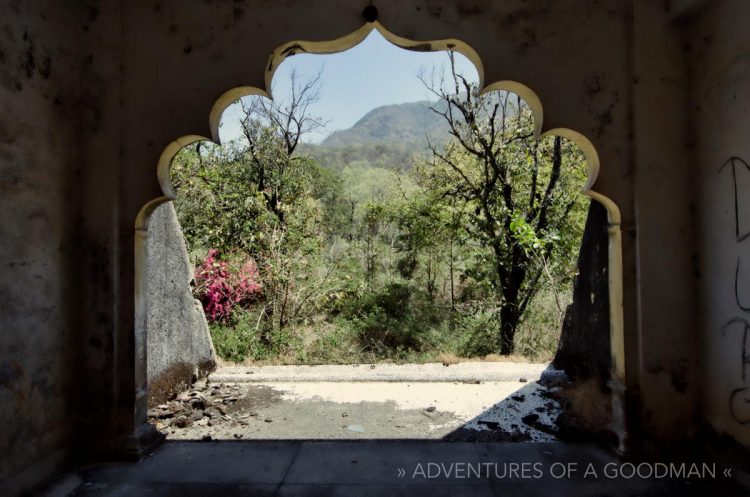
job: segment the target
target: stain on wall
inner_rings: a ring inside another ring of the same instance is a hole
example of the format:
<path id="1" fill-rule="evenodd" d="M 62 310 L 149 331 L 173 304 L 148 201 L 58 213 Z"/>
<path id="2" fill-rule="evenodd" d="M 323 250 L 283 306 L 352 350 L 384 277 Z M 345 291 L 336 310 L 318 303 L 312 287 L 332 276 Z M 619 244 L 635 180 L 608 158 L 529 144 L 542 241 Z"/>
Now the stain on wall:
<path id="1" fill-rule="evenodd" d="M 741 0 L 727 0 L 720 2 L 711 2 L 687 27 L 691 40 L 691 117 L 699 175 L 696 182 L 698 201 L 697 221 L 701 232 L 699 249 L 700 285 L 700 315 L 702 327 L 702 392 L 703 414 L 716 431 L 727 435 L 750 447 L 750 358 L 748 341 L 750 337 L 750 166 L 750 36 L 745 21 L 750 17 L 750 4 Z"/>
<path id="2" fill-rule="evenodd" d="M 80 38 L 77 33 L 77 5 L 38 1 L 0 2 L 0 210 L 3 214 L 0 222 L 0 412 L 3 426 L 0 438 L 0 494 L 12 495 L 19 489 L 59 468 L 73 450 L 76 328 L 77 242 L 75 237 L 78 208 L 76 178 L 78 163 L 77 69 Z M 36 472 L 23 471 L 36 464 Z"/>
<path id="3" fill-rule="evenodd" d="M 133 405 L 140 386 L 134 363 L 134 218 L 144 204 L 161 194 L 154 171 L 161 151 L 175 138 L 190 134 L 208 135 L 208 114 L 218 95 L 241 84 L 262 87 L 269 52 L 290 40 L 325 40 L 345 35 L 362 25 L 361 6 L 337 0 L 155 1 L 151 2 L 12 0 L 0 3 L 0 210 L 0 330 L 0 418 L 9 437 L 0 437 L 0 479 L 33 480 L 25 470 L 52 468 L 80 443 L 110 451 L 139 428 Z M 545 128 L 567 127 L 584 133 L 595 145 L 603 166 L 595 188 L 616 201 L 623 214 L 624 307 L 630 387 L 645 378 L 642 398 L 656 432 L 684 433 L 693 420 L 696 369 L 703 378 L 704 414 L 716 428 L 750 444 L 744 404 L 747 392 L 738 350 L 747 334 L 742 320 L 750 300 L 748 247 L 737 239 L 730 174 L 716 170 L 729 157 L 749 158 L 750 33 L 741 21 L 750 17 L 750 4 L 741 0 L 716 1 L 686 29 L 694 45 L 689 54 L 664 48 L 681 45 L 681 33 L 667 22 L 661 2 L 605 0 L 583 4 L 578 0 L 511 0 L 501 1 L 381 0 L 377 3 L 382 23 L 396 34 L 416 40 L 459 38 L 475 48 L 484 62 L 487 82 L 510 79 L 530 86 L 544 102 Z M 697 160 L 701 179 L 694 192 L 700 234 L 698 272 L 692 272 L 693 241 L 686 215 L 694 200 L 685 186 Z M 696 326 L 690 298 L 698 281 L 700 285 L 702 356 L 691 356 Z M 690 140 L 681 113 L 689 105 L 694 137 Z M 633 67 L 634 54 L 657 62 Z M 89 436 L 72 441 L 74 425 Z M 685 59 L 690 58 L 691 74 L 682 72 Z M 646 6 L 634 17 L 632 5 Z M 690 100 L 678 95 L 691 87 Z"/>

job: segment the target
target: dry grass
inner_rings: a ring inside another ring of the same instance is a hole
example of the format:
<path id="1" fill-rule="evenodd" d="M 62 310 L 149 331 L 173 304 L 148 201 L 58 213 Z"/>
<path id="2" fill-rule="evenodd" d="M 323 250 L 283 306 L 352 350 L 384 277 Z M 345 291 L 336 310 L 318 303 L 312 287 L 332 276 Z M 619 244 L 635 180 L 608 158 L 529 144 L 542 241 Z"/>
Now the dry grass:
<path id="1" fill-rule="evenodd" d="M 437 358 L 439 362 L 440 362 L 445 366 L 449 366 L 461 362 L 461 358 L 453 353 L 440 353 Z"/>
<path id="2" fill-rule="evenodd" d="M 483 357 L 472 357 L 470 358 L 462 357 L 450 352 L 444 352 L 432 357 L 423 357 L 418 361 L 407 361 L 405 362 L 373 358 L 359 363 L 366 364 L 376 363 L 383 364 L 392 364 L 429 363 L 438 362 L 446 366 L 462 363 L 491 362 L 532 363 L 547 362 L 545 361 L 532 361 L 524 356 L 514 355 L 504 356 L 496 354 L 490 354 Z M 234 362 L 223 359 L 217 356 L 216 361 L 218 367 L 249 366 L 256 366 L 301 365 L 300 361 L 292 356 L 281 356 L 268 359 L 256 360 L 248 358 L 240 362 Z M 306 364 L 317 364 L 315 363 L 303 363 Z"/>
<path id="3" fill-rule="evenodd" d="M 528 358 L 524 356 L 514 354 L 510 355 L 489 354 L 480 359 L 484 362 L 509 362 L 518 363 L 541 362 L 549 362 L 547 361 L 532 361 Z"/>
<path id="4" fill-rule="evenodd" d="M 435 361 L 428 361 L 431 362 L 440 362 L 446 365 L 471 362 L 469 363 L 482 362 L 500 362 L 523 363 L 529 363 L 550 362 L 548 361 L 533 361 L 524 356 L 518 355 L 509 355 L 489 354 L 485 356 L 475 357 L 462 357 L 450 352 L 443 352 L 438 355 Z"/>

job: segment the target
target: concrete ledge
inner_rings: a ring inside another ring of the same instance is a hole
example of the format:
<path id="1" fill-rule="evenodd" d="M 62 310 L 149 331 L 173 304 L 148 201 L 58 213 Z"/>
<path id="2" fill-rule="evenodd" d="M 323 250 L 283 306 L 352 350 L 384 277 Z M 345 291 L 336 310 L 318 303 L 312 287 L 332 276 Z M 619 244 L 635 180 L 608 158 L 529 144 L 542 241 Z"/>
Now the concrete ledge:
<path id="1" fill-rule="evenodd" d="M 289 382 L 456 382 L 536 380 L 549 365 L 545 363 L 490 362 L 466 362 L 446 366 L 440 363 L 393 365 L 395 364 L 384 364 L 293 366 L 222 367 L 210 374 L 209 381 L 222 383 Z"/>

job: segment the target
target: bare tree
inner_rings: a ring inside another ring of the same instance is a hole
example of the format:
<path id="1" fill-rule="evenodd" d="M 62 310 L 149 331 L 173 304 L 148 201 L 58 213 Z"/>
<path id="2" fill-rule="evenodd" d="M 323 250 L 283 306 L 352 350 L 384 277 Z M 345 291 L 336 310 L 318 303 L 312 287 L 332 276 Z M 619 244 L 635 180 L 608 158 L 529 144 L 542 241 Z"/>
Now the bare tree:
<path id="1" fill-rule="evenodd" d="M 462 201 L 470 213 L 467 229 L 483 242 L 492 255 L 493 266 L 490 277 L 498 303 L 500 353 L 513 354 L 515 333 L 528 306 L 541 287 L 545 264 L 555 247 L 555 240 L 548 234 L 563 228 L 571 210 L 580 199 L 565 192 L 561 181 L 563 150 L 561 138 L 555 137 L 551 147 L 534 138 L 532 116 L 522 101 L 506 92 L 491 92 L 480 96 L 477 87 L 456 71 L 453 52 L 449 52 L 450 62 L 449 80 L 419 77 L 425 86 L 439 100 L 430 108 L 447 122 L 452 139 L 442 148 L 430 142 L 431 158 L 430 180 L 433 186 L 440 185 L 443 196 Z"/>
<path id="2" fill-rule="evenodd" d="M 241 121 L 243 135 L 247 143 L 241 150 L 241 161 L 249 171 L 246 177 L 253 184 L 247 186 L 263 195 L 266 209 L 278 222 L 269 226 L 266 233 L 268 266 L 273 268 L 273 276 L 267 285 L 267 292 L 270 296 L 263 311 L 266 318 L 261 338 L 266 342 L 270 343 L 275 317 L 280 328 L 285 327 L 289 318 L 291 293 L 293 289 L 293 271 L 294 253 L 299 247 L 289 240 L 300 238 L 290 236 L 287 215 L 287 206 L 304 196 L 305 159 L 294 155 L 304 135 L 325 126 L 326 122 L 310 113 L 310 106 L 319 99 L 321 72 L 311 79 L 301 79 L 295 70 L 290 77 L 290 93 L 285 99 L 277 101 L 262 97 L 254 97 L 240 101 L 243 114 Z"/>
<path id="3" fill-rule="evenodd" d="M 283 225 L 284 215 L 283 205 L 286 187 L 290 186 L 287 180 L 288 173 L 294 162 L 294 153 L 300 143 L 302 136 L 325 126 L 327 122 L 310 114 L 310 105 L 316 102 L 320 95 L 320 72 L 312 79 L 301 81 L 296 71 L 292 71 L 290 78 L 291 92 L 288 99 L 279 102 L 262 97 L 256 97 L 240 101 L 243 114 L 241 121 L 243 135 L 247 142 L 246 154 L 254 171 L 257 190 L 265 196 L 267 209 L 274 214 Z"/>

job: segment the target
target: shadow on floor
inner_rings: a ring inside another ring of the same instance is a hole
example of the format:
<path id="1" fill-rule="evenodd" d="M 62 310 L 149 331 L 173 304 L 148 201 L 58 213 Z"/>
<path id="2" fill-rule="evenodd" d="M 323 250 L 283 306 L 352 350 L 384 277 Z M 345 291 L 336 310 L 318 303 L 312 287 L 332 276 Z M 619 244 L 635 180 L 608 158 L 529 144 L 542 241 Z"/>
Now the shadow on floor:
<path id="1" fill-rule="evenodd" d="M 535 495 L 577 497 L 597 496 L 706 495 L 736 496 L 747 495 L 735 479 L 722 476 L 723 468 L 717 467 L 714 479 L 701 467 L 702 475 L 688 478 L 627 478 L 629 466 L 620 466 L 614 457 L 596 446 L 558 443 L 455 443 L 440 441 L 267 441 L 169 442 L 138 463 L 101 465 L 79 470 L 75 489 L 67 495 L 80 497 L 150 496 L 348 496 L 402 495 L 407 496 L 528 496 Z M 597 472 L 585 475 L 587 469 Z"/>
<path id="2" fill-rule="evenodd" d="M 149 410 L 149 420 L 171 440 L 261 440 L 343 440 L 428 439 L 464 442 L 496 442 L 517 441 L 551 442 L 556 440 L 557 429 L 555 424 L 561 411 L 559 403 L 547 386 L 535 381 L 517 381 L 464 383 L 406 382 L 321 382 L 216 384 L 196 385 L 193 390 L 180 394 L 177 398 Z"/>

